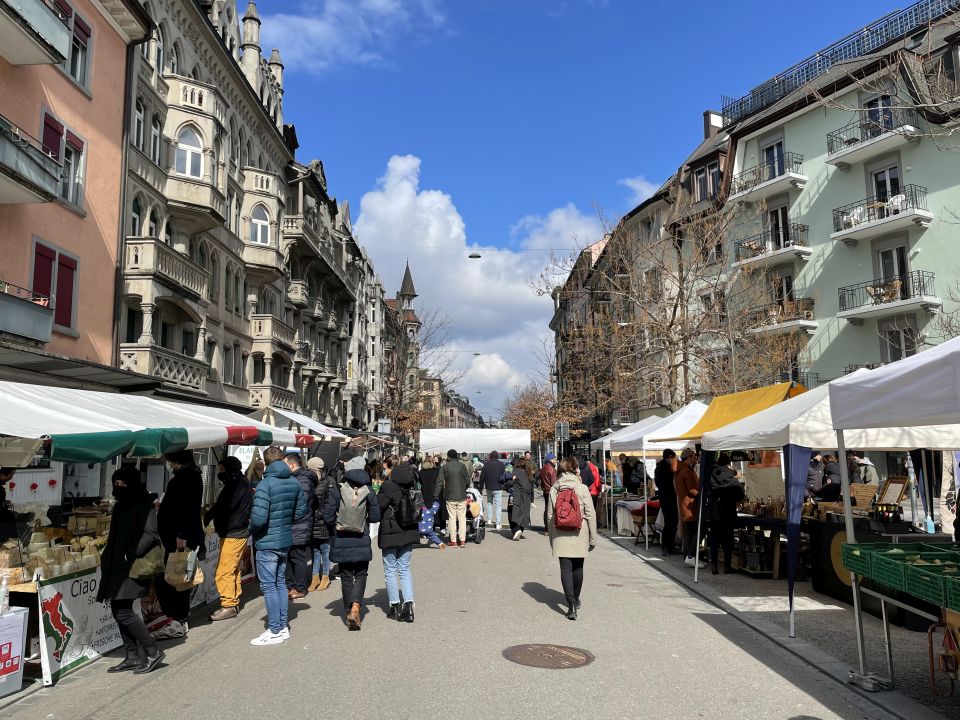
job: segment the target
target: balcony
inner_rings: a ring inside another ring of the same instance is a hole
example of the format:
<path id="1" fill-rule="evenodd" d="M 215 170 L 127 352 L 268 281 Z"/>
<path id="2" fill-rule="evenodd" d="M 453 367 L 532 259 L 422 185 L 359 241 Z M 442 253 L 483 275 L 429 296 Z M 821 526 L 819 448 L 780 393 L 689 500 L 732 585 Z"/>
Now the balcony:
<path id="1" fill-rule="evenodd" d="M 226 201 L 222 193 L 213 185 L 208 177 L 204 179 L 197 179 L 184 176 L 175 173 L 168 176 L 166 182 L 166 194 L 171 207 L 209 218 L 206 223 L 211 229 L 224 223 L 226 215 Z"/>
<path id="2" fill-rule="evenodd" d="M 347 384 L 346 369 L 341 365 L 329 366 L 329 372 L 331 376 L 330 381 L 329 381 L 332 387 L 342 387 Z"/>
<path id="3" fill-rule="evenodd" d="M 286 388 L 270 383 L 258 383 L 250 385 L 250 403 L 253 408 L 275 407 L 282 410 L 295 410 L 296 402 L 295 392 Z"/>
<path id="4" fill-rule="evenodd" d="M 140 277 L 151 278 L 180 293 L 188 293 L 196 299 L 205 300 L 207 296 L 209 277 L 209 272 L 158 239 L 138 237 L 127 237 L 124 264 L 125 282 Z"/>
<path id="5" fill-rule="evenodd" d="M 913 271 L 900 275 L 880 278 L 850 286 L 839 288 L 839 311 L 836 317 L 846 319 L 853 324 L 860 324 L 867 319 L 873 319 L 922 310 L 933 311 L 941 307 L 944 301 L 935 294 L 934 273 L 926 271 Z"/>
<path id="6" fill-rule="evenodd" d="M 814 301 L 809 297 L 772 303 L 758 308 L 754 311 L 752 319 L 754 326 L 750 329 L 750 333 L 775 334 L 786 334 L 802 332 L 813 334 L 819 325 L 814 318 Z"/>
<path id="7" fill-rule="evenodd" d="M 282 276 L 284 269 L 284 258 L 275 244 L 264 245 L 248 243 L 244 243 L 242 255 L 249 274 L 257 282 L 261 284 L 271 282 Z"/>
<path id="8" fill-rule="evenodd" d="M 321 298 L 310 298 L 306 310 L 306 314 L 310 317 L 316 320 L 324 320 L 326 316 L 326 313 L 323 302 Z"/>
<path id="9" fill-rule="evenodd" d="M 752 268 L 762 268 L 797 260 L 807 260 L 812 253 L 812 249 L 808 247 L 808 226 L 800 224 L 792 223 L 782 228 L 771 227 L 758 234 L 746 238 L 735 243 L 735 266 L 744 266 L 748 265 Z"/>
<path id="10" fill-rule="evenodd" d="M 167 74 L 165 79 L 167 83 L 167 101 L 170 106 L 184 109 L 210 117 L 217 120 L 221 126 L 226 126 L 225 102 L 215 86 L 199 82 L 183 76 Z"/>
<path id="11" fill-rule="evenodd" d="M 52 3 L 45 0 L 0 0 L 0 55 L 11 65 L 61 64 L 68 55 L 72 39 L 71 32 L 61 19 L 59 12 Z"/>
<path id="12" fill-rule="evenodd" d="M 278 318 L 268 314 L 253 314 L 251 318 L 251 334 L 255 344 L 266 342 L 283 348 L 292 353 L 297 349 L 294 329 Z"/>
<path id="13" fill-rule="evenodd" d="M 787 152 L 779 162 L 771 163 L 763 163 L 752 167 L 732 177 L 729 200 L 750 203 L 760 202 L 774 195 L 785 193 L 792 188 L 802 189 L 808 180 L 803 171 L 803 156 L 797 153 Z"/>
<path id="14" fill-rule="evenodd" d="M 301 280 L 288 280 L 286 295 L 288 303 L 296 308 L 301 309 L 307 308 L 309 302 L 306 282 Z"/>
<path id="15" fill-rule="evenodd" d="M 871 370 L 880 367 L 883 363 L 879 363 L 856 364 L 849 364 L 844 366 L 842 370 L 843 374 L 846 375 L 851 374 L 860 369 L 864 369 Z"/>
<path id="16" fill-rule="evenodd" d="M 296 345 L 296 349 L 294 357 L 294 362 L 301 365 L 305 364 L 310 360 L 311 352 L 310 343 L 305 341 L 297 341 Z"/>
<path id="17" fill-rule="evenodd" d="M 896 194 L 891 197 L 873 196 L 832 210 L 834 231 L 830 236 L 832 240 L 840 240 L 849 245 L 854 245 L 860 240 L 866 240 L 915 226 L 927 229 L 934 215 L 927 210 L 927 188 L 915 185 L 906 185 Z"/>
<path id="18" fill-rule="evenodd" d="M 54 312 L 48 297 L 0 280 L 0 335 L 11 335 L 45 344 L 50 341 L 52 334 Z"/>
<path id="19" fill-rule="evenodd" d="M 877 156 L 894 150 L 910 142 L 920 142 L 917 115 L 913 108 L 879 108 L 861 110 L 854 122 L 827 135 L 828 154 L 826 162 L 846 171 L 853 164 L 869 160 Z"/>
<path id="20" fill-rule="evenodd" d="M 243 174 L 244 180 L 243 184 L 245 193 L 257 193 L 264 194 L 274 197 L 283 192 L 283 186 L 278 176 L 274 174 L 253 166 L 245 166 L 243 169 Z"/>
<path id="21" fill-rule="evenodd" d="M 323 372 L 325 360 L 325 352 L 318 350 L 314 351 L 308 351 L 306 361 L 301 371 L 306 377 L 312 377 Z"/>
<path id="22" fill-rule="evenodd" d="M 40 143 L 4 117 L 0 115 L 0 204 L 48 202 L 58 195 L 61 176 L 61 165 L 43 150 Z M 5 0 L 0 0 L 1 7 Z"/>
<path id="23" fill-rule="evenodd" d="M 175 352 L 157 345 L 141 346 L 135 343 L 121 343 L 120 348 L 120 369 L 152 376 L 158 378 L 167 386 L 206 395 L 206 384 L 208 373 L 208 363 Z"/>

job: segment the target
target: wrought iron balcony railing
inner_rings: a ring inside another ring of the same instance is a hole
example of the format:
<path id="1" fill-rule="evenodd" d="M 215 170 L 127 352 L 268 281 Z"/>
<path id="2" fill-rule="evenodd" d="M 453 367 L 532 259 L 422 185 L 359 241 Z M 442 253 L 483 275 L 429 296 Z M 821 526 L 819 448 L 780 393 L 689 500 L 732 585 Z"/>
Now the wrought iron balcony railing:
<path id="1" fill-rule="evenodd" d="M 738 262 L 754 258 L 769 252 L 796 246 L 807 247 L 808 226 L 803 224 L 791 223 L 781 227 L 770 227 L 762 232 L 746 238 L 735 243 L 735 260 Z"/>
<path id="2" fill-rule="evenodd" d="M 773 162 L 765 162 L 751 167 L 732 177 L 730 194 L 735 195 L 745 192 L 760 184 L 789 173 L 803 174 L 803 155 L 791 152 L 785 152 L 782 157 Z"/>
<path id="3" fill-rule="evenodd" d="M 827 136 L 828 154 L 832 155 L 853 147 L 884 134 L 906 126 L 917 127 L 917 112 L 912 108 L 890 108 L 879 107 L 862 109 L 855 120 L 842 128 L 831 132 Z"/>
<path id="4" fill-rule="evenodd" d="M 882 195 L 876 195 L 833 209 L 833 219 L 834 233 L 855 228 L 859 225 L 887 218 L 897 214 L 911 210 L 927 210 L 927 188 L 911 184 L 900 188 L 898 192 L 890 196 Z"/>
<path id="5" fill-rule="evenodd" d="M 849 286 L 838 288 L 840 312 L 868 306 L 877 305 L 920 297 L 935 296 L 934 273 L 920 270 L 903 274 L 875 279 Z"/>

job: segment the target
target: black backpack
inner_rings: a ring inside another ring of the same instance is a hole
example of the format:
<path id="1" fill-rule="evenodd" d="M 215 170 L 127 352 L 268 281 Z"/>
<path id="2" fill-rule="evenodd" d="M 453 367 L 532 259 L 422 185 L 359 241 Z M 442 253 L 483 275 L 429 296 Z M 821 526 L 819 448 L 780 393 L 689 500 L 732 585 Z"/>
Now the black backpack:
<path id="1" fill-rule="evenodd" d="M 400 527 L 404 529 L 411 529 L 418 528 L 421 517 L 422 502 L 417 498 L 418 492 L 413 488 L 401 488 L 401 495 L 400 500 L 395 510 L 395 518 Z"/>

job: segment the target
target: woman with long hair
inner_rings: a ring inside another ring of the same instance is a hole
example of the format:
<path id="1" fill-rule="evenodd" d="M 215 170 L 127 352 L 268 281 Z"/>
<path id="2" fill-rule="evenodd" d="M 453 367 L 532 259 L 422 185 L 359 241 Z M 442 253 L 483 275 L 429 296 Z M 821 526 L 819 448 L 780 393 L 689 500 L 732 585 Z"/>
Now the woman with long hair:
<path id="1" fill-rule="evenodd" d="M 596 547 L 597 536 L 596 515 L 588 487 L 582 482 L 578 474 L 579 466 L 575 457 L 565 457 L 560 462 L 559 468 L 560 476 L 551 488 L 548 504 L 548 524 L 553 555 L 559 559 L 561 582 L 568 607 L 567 618 L 575 621 L 581 604 L 580 595 L 583 582 L 583 568 L 586 555 Z M 578 509 L 580 520 L 579 527 L 575 527 L 575 520 Z"/>
<path id="2" fill-rule="evenodd" d="M 522 458 L 514 462 L 512 473 L 508 474 L 503 488 L 510 492 L 511 500 L 509 512 L 509 522 L 513 540 L 517 541 L 522 537 L 526 528 L 530 526 L 530 517 L 533 498 L 533 487 L 532 482 L 533 472 L 532 461 Z"/>
<path id="3" fill-rule="evenodd" d="M 402 462 L 398 456 L 392 454 L 383 463 L 385 477 L 378 494 L 377 500 L 381 513 L 378 544 L 382 552 L 386 587 L 390 606 L 387 617 L 411 624 L 414 620 L 414 593 L 411 566 L 412 552 L 420 537 L 417 514 L 420 506 L 414 497 L 416 480 L 413 466 L 409 463 Z"/>

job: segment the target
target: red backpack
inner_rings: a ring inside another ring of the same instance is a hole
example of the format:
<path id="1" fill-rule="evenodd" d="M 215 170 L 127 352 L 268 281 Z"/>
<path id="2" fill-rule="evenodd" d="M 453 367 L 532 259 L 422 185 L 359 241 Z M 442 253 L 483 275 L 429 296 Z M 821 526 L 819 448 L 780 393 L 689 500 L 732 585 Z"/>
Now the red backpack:
<path id="1" fill-rule="evenodd" d="M 554 525 L 557 530 L 580 530 L 583 522 L 580 500 L 576 492 L 572 487 L 560 488 L 555 502 L 554 517 Z"/>

